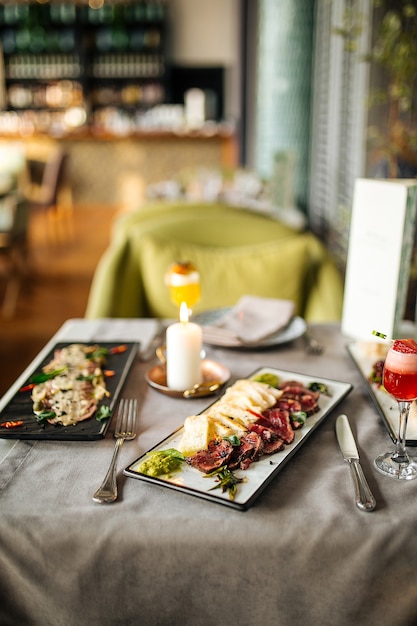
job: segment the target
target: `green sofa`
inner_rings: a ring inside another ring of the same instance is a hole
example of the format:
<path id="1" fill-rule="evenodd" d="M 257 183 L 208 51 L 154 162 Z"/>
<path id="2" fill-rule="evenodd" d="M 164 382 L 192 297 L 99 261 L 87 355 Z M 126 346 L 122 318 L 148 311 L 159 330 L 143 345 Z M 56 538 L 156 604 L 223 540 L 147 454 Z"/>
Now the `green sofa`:
<path id="1" fill-rule="evenodd" d="M 174 261 L 192 260 L 200 272 L 202 294 L 201 299 L 194 309 L 195 313 L 232 305 L 244 294 L 289 299 L 295 301 L 295 312 L 309 321 L 320 322 L 339 321 L 341 317 L 343 293 L 343 284 L 340 274 L 322 243 L 310 232 L 299 232 L 267 215 L 258 212 L 217 203 L 202 203 L 198 204 L 159 202 L 123 215 L 115 221 L 110 244 L 98 264 L 93 279 L 86 311 L 86 318 L 119 317 L 174 317 L 177 311 L 170 300 L 164 277 L 167 268 Z"/>

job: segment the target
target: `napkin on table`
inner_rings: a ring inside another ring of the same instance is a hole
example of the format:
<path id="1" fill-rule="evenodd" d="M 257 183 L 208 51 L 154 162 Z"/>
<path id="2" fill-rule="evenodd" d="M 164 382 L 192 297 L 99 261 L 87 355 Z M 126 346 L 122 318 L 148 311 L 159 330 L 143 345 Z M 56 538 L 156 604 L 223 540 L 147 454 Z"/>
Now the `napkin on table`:
<path id="1" fill-rule="evenodd" d="M 276 299 L 246 295 L 241 297 L 235 307 L 215 324 L 203 327 L 203 336 L 209 338 L 214 337 L 244 344 L 256 344 L 286 327 L 293 317 L 294 311 L 294 301 Z"/>

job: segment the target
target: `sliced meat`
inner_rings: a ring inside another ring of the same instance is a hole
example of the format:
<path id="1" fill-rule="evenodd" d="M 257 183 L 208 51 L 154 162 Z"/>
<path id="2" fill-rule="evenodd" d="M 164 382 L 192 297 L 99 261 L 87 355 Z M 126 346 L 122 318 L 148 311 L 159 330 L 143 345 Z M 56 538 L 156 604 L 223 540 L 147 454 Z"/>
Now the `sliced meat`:
<path id="1" fill-rule="evenodd" d="M 240 469 L 245 470 L 249 467 L 251 463 L 259 459 L 263 453 L 263 441 L 259 434 L 255 432 L 249 432 L 241 437 L 239 446 L 234 447 L 228 466 L 231 470 L 240 468 Z"/>
<path id="2" fill-rule="evenodd" d="M 285 445 L 283 441 L 277 436 L 268 443 L 264 443 L 264 454 L 267 455 L 275 454 L 275 453 L 280 451 L 284 449 Z"/>
<path id="3" fill-rule="evenodd" d="M 270 428 L 287 444 L 291 443 L 294 438 L 294 431 L 290 422 L 290 415 L 288 411 L 278 408 L 273 408 L 264 412 L 264 417 L 258 422 Z"/>
<path id="4" fill-rule="evenodd" d="M 295 380 L 292 380 L 288 381 L 284 381 L 278 385 L 280 390 L 284 390 L 289 387 L 295 387 L 303 389 L 305 389 L 304 385 L 299 381 Z"/>
<path id="5" fill-rule="evenodd" d="M 257 433 L 261 437 L 263 444 L 263 454 L 272 454 L 281 450 L 284 448 L 284 442 L 280 438 L 276 432 L 265 426 L 258 423 L 254 423 L 249 426 L 249 430 Z"/>
<path id="6" fill-rule="evenodd" d="M 280 408 L 289 412 L 291 425 L 294 430 L 298 430 L 304 425 L 304 421 L 293 419 L 294 414 L 300 413 L 304 413 L 302 407 L 301 402 L 292 398 L 282 397 L 284 398 L 279 399 L 277 403 L 274 408 Z"/>
<path id="7" fill-rule="evenodd" d="M 288 400 L 290 399 L 298 401 L 301 405 L 301 410 L 305 412 L 309 416 L 319 411 L 318 401 L 320 396 L 320 392 L 315 392 L 308 389 L 299 383 L 292 382 L 283 387 L 283 393 L 282 400 Z"/>
<path id="8" fill-rule="evenodd" d="M 318 395 L 314 392 L 309 392 L 301 395 L 298 395 L 296 399 L 300 402 L 301 406 L 301 410 L 305 412 L 309 417 L 320 410 L 318 402 Z"/>
<path id="9" fill-rule="evenodd" d="M 209 443 L 208 448 L 199 451 L 194 455 L 190 457 L 186 457 L 186 462 L 193 467 L 204 473 L 209 473 L 222 466 L 228 464 L 233 451 L 233 446 L 227 441 L 223 439 L 216 439 Z"/>
<path id="10" fill-rule="evenodd" d="M 298 412 L 302 411 L 302 407 L 300 402 L 297 400 L 293 398 L 284 396 L 280 399 L 277 402 L 275 406 L 276 407 L 289 411 L 290 413 L 294 412 Z"/>

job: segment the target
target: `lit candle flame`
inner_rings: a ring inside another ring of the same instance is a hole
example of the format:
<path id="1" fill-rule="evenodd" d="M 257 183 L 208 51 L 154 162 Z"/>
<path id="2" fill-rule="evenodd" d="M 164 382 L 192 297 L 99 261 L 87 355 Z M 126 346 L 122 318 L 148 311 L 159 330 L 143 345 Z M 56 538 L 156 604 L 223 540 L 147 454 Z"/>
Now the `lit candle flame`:
<path id="1" fill-rule="evenodd" d="M 182 302 L 180 306 L 179 318 L 181 323 L 188 323 L 189 319 L 189 313 L 187 305 L 185 302 Z"/>

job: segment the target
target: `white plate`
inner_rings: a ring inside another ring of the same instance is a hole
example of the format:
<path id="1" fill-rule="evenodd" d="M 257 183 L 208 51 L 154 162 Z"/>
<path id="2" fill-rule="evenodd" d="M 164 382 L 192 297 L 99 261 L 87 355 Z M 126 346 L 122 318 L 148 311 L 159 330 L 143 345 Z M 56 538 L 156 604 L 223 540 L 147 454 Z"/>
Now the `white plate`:
<path id="1" fill-rule="evenodd" d="M 124 475 L 180 491 L 184 493 L 241 510 L 248 509 L 269 483 L 296 452 L 314 430 L 345 396 L 351 391 L 352 387 L 350 383 L 340 382 L 267 367 L 262 367 L 252 374 L 251 378 L 266 372 L 271 372 L 277 375 L 282 382 L 286 380 L 296 380 L 307 386 L 310 382 L 320 382 L 326 385 L 331 396 L 321 394 L 319 401 L 320 410 L 312 416 L 308 417 L 303 428 L 295 431 L 294 441 L 283 450 L 272 455 L 264 456 L 259 461 L 253 462 L 247 471 L 235 471 L 236 476 L 247 478 L 247 482 L 238 485 L 237 493 L 234 500 L 230 500 L 227 493 L 222 493 L 220 489 L 211 490 L 216 484 L 213 478 L 205 478 L 201 472 L 183 463 L 181 470 L 170 477 L 163 476 L 156 478 L 150 477 L 140 473 L 139 468 L 147 453 L 143 454 L 124 470 Z M 182 427 L 151 449 L 154 451 L 177 448 L 183 433 Z"/>
<path id="2" fill-rule="evenodd" d="M 202 326 L 203 330 L 203 341 L 207 344 L 220 347 L 244 348 L 248 350 L 248 346 L 243 344 L 237 339 L 233 339 L 219 336 L 211 337 L 208 333 L 205 337 L 204 328 L 205 325 L 214 325 L 233 309 L 231 308 L 223 308 L 204 312 L 194 315 L 192 321 Z M 258 349 L 262 347 L 268 347 L 286 343 L 292 341 L 306 333 L 307 325 L 303 318 L 295 316 L 285 328 L 261 341 L 253 347 Z"/>

